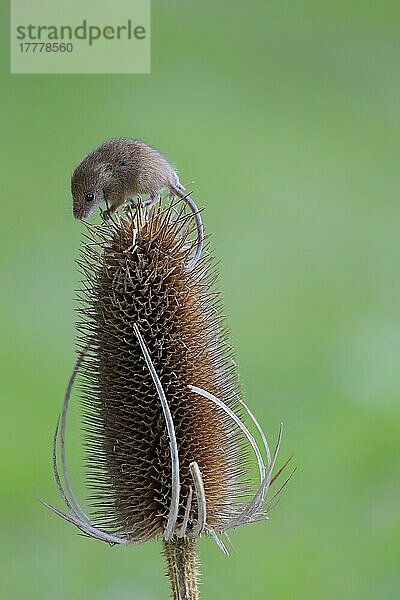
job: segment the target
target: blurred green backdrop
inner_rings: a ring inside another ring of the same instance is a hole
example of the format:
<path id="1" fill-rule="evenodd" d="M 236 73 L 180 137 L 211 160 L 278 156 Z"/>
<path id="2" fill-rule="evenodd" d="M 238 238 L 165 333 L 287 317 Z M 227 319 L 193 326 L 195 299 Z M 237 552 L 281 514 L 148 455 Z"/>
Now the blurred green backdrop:
<path id="1" fill-rule="evenodd" d="M 158 543 L 132 548 L 113 548 L 85 538 L 43 509 L 36 497 L 59 502 L 51 472 L 51 438 L 74 352 L 74 293 L 79 281 L 74 262 L 82 228 L 70 215 L 69 179 L 71 170 L 85 153 L 104 139 L 115 136 L 140 136 L 162 150 L 179 168 L 182 181 L 195 180 L 195 198 L 205 207 L 204 220 L 222 267 L 221 285 L 247 400 L 273 441 L 281 419 L 286 423 L 282 458 L 293 452 L 299 468 L 268 523 L 241 529 L 231 536 L 237 551 L 227 560 L 208 538 L 201 542 L 203 598 L 344 599 L 400 598 L 399 440 L 400 344 L 400 201 L 400 6 L 399 2 L 347 1 L 160 2 L 152 1 L 152 74 L 148 76 L 10 76 L 8 64 L 8 7 L 2 2 L 1 114 L 2 118 L 1 317 L 1 521 L 0 594 L 1 598 L 118 600 L 167 598 L 167 587 Z M 79 453 L 71 449 L 75 463 Z"/>

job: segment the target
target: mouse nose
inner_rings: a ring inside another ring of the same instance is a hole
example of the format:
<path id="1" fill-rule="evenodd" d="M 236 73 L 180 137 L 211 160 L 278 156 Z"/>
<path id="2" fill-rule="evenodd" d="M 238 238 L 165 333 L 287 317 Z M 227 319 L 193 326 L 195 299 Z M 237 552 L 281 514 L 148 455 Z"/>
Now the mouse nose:
<path id="1" fill-rule="evenodd" d="M 76 206 L 73 206 L 73 215 L 75 219 L 81 220 L 83 217 L 83 209 Z"/>

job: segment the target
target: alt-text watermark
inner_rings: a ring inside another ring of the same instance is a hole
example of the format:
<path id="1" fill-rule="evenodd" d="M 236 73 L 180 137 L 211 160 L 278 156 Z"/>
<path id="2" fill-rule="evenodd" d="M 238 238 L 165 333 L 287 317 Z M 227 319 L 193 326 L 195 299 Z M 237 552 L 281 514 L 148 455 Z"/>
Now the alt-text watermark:
<path id="1" fill-rule="evenodd" d="M 97 0 L 93 2 L 82 0 L 34 0 L 11 0 L 11 73 L 128 73 L 150 73 L 150 0 Z"/>

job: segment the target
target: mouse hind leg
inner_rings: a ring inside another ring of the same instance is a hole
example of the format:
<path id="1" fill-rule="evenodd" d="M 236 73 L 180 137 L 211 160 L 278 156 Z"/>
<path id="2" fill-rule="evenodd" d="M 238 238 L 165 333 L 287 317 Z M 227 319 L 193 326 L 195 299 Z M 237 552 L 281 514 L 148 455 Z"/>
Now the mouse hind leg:
<path id="1" fill-rule="evenodd" d="M 145 199 L 141 199 L 141 205 L 147 207 L 152 205 L 156 203 L 160 198 L 158 192 L 150 192 L 149 197 Z M 137 207 L 138 205 L 138 198 L 136 197 L 131 197 L 127 200 L 134 206 L 132 207 Z"/>
<path id="2" fill-rule="evenodd" d="M 158 192 L 152 192 L 149 194 L 149 198 L 148 198 L 143 201 L 143 205 L 146 206 L 151 206 L 155 204 L 156 202 L 160 200 L 160 196 Z"/>

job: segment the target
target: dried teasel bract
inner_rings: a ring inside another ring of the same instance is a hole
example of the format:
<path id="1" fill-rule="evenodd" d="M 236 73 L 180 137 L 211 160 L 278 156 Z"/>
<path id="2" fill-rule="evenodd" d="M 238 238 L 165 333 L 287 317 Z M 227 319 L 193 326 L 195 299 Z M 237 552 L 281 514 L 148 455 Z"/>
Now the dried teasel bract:
<path id="1" fill-rule="evenodd" d="M 286 481 L 272 494 L 269 487 L 283 469 L 273 476 L 282 434 L 281 425 L 274 451 L 270 452 L 265 436 L 255 417 L 240 397 L 236 367 L 221 312 L 219 293 L 215 291 L 216 271 L 206 245 L 201 258 L 191 271 L 184 268 L 193 251 L 193 219 L 178 202 L 150 207 L 127 208 L 124 214 L 100 225 L 88 225 L 78 262 L 84 275 L 79 303 L 78 358 L 68 385 L 53 444 L 53 464 L 56 481 L 65 506 L 64 511 L 49 507 L 89 536 L 112 544 L 137 544 L 156 538 L 162 539 L 172 598 L 192 600 L 199 597 L 196 539 L 203 534 L 209 534 L 224 552 L 228 553 L 224 540 L 227 531 L 245 524 L 266 519 Z M 71 390 L 79 371 L 90 508 L 90 516 L 78 503 L 68 477 L 65 447 L 66 422 Z M 252 456 L 257 467 L 258 481 L 252 475 Z"/>

